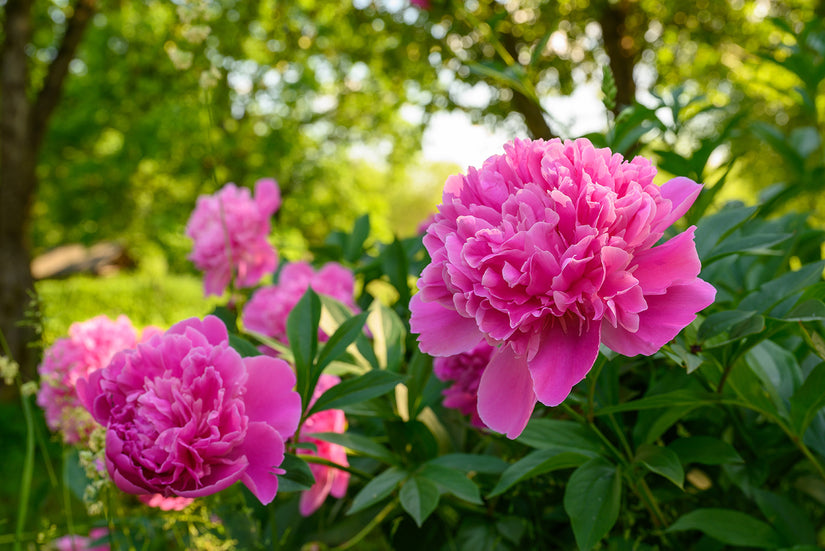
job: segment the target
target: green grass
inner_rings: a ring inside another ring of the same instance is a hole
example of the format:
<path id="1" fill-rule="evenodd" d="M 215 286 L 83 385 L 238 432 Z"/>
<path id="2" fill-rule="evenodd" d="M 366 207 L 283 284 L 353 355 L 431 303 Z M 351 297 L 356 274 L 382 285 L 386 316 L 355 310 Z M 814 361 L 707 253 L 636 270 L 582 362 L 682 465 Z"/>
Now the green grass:
<path id="1" fill-rule="evenodd" d="M 72 322 L 86 320 L 103 313 L 113 319 L 122 314 L 128 316 L 136 328 L 154 325 L 165 329 L 180 320 L 195 316 L 202 317 L 211 312 L 220 301 L 216 298 L 204 299 L 201 279 L 195 276 L 179 275 L 158 276 L 141 273 L 125 273 L 109 277 L 99 278 L 79 276 L 63 280 L 46 280 L 38 282 L 36 286 L 40 299 L 43 318 L 43 342 L 48 346 L 57 338 L 65 336 Z"/>

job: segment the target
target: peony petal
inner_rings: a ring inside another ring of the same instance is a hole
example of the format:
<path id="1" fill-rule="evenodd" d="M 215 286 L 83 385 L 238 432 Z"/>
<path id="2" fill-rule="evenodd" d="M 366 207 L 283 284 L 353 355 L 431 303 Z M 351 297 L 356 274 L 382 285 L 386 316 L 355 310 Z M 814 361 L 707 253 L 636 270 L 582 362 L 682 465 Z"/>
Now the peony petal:
<path id="1" fill-rule="evenodd" d="M 520 435 L 532 414 L 536 401 L 532 380 L 525 356 L 517 357 L 509 346 L 502 346 L 494 354 L 482 374 L 478 390 L 478 413 L 485 425 L 495 431 L 505 434 L 508 438 L 513 439 Z"/>
<path id="2" fill-rule="evenodd" d="M 207 496 L 227 488 L 239 480 L 243 480 L 248 466 L 248 461 L 246 457 L 242 457 L 230 464 L 213 466 L 211 475 L 209 479 L 208 483 L 194 490 L 180 490 L 172 488 L 173 493 L 180 497 L 193 498 Z"/>
<path id="3" fill-rule="evenodd" d="M 627 356 L 633 356 L 638 354 L 651 355 L 675 337 L 681 330 L 695 319 L 697 312 L 712 304 L 717 290 L 711 285 L 700 279 L 685 285 L 675 285 L 667 289 L 665 294 L 646 297 L 648 309 L 639 314 L 639 330 L 632 334 L 621 327 L 615 328 L 603 323 L 602 332 L 602 342 L 614 351 Z"/>
<path id="4" fill-rule="evenodd" d="M 670 180 L 661 186 L 660 190 L 662 197 L 671 201 L 672 206 L 670 212 L 655 224 L 654 230 L 663 231 L 669 227 L 677 220 L 683 216 L 695 201 L 701 191 L 703 186 L 685 177 L 677 177 Z"/>
<path id="5" fill-rule="evenodd" d="M 249 422 L 247 434 L 241 449 L 250 463 L 240 479 L 258 499 L 265 505 L 271 502 L 277 493 L 278 485 L 278 478 L 273 472 L 284 460 L 284 441 L 275 429 L 263 422 Z"/>
<path id="6" fill-rule="evenodd" d="M 574 385 L 583 380 L 593 365 L 599 353 L 600 331 L 601 323 L 591 322 L 588 327 L 583 327 L 580 331 L 569 323 L 566 332 L 560 323 L 556 323 L 543 331 L 540 345 L 534 357 L 527 362 L 534 384 L 534 390 L 539 401 L 548 406 L 556 406 L 563 402 L 571 391 Z"/>
<path id="7" fill-rule="evenodd" d="M 418 334 L 418 340 L 422 351 L 435 356 L 449 356 L 472 350 L 482 339 L 482 334 L 479 330 L 474 319 L 461 317 L 455 310 L 448 309 L 437 302 L 424 302 L 421 298 L 419 293 L 412 297 L 410 304 L 411 315 L 410 324 L 412 332 Z"/>
<path id="8" fill-rule="evenodd" d="M 675 284 L 682 284 L 693 281 L 699 274 L 701 267 L 694 241 L 695 226 L 691 226 L 689 229 L 660 245 L 639 253 L 635 257 L 636 270 L 633 274 L 638 280 L 645 295 L 656 295 L 664 293 L 667 289 Z"/>
<path id="9" fill-rule="evenodd" d="M 317 510 L 323 503 L 330 492 L 333 482 L 333 469 L 325 466 L 314 466 L 312 470 L 316 480 L 310 489 L 303 492 L 300 499 L 299 509 L 302 516 L 309 516 Z"/>
<path id="10" fill-rule="evenodd" d="M 265 178 L 257 181 L 255 185 L 255 200 L 262 214 L 268 217 L 276 211 L 277 211 L 281 203 L 280 191 L 276 181 L 271 178 Z"/>
<path id="11" fill-rule="evenodd" d="M 244 401 L 246 405 L 246 411 L 250 422 L 263 422 L 276 429 L 283 439 L 291 437 L 297 429 L 301 414 L 301 399 L 299 394 L 293 390 L 296 383 L 295 373 L 285 361 L 265 356 L 247 357 L 243 360 L 249 375 Z"/>

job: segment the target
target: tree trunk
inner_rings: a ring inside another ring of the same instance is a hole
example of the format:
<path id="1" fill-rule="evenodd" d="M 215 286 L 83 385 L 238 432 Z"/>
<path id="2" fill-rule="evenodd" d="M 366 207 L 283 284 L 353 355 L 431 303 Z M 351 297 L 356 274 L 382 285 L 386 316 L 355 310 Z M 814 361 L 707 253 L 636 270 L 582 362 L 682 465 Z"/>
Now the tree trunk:
<path id="1" fill-rule="evenodd" d="M 8 344 L 13 358 L 20 364 L 24 380 L 33 379 L 39 353 L 29 345 L 36 342 L 37 335 L 33 326 L 24 323 L 32 311 L 36 316 L 36 306 L 33 308 L 34 288 L 30 268 L 29 222 L 37 185 L 36 174 L 36 162 L 39 149 L 45 135 L 48 121 L 58 103 L 69 64 L 75 54 L 89 20 L 95 9 L 96 0 L 77 0 L 56 56 L 50 65 L 42 87 L 33 103 L 29 99 L 28 57 L 25 51 L 32 34 L 32 0 L 8 0 L 5 7 L 5 38 L 0 59 L 0 328 Z"/>
<path id="2" fill-rule="evenodd" d="M 27 226 L 35 183 L 35 153 L 31 147 L 30 104 L 27 97 L 28 71 L 25 48 L 31 37 L 31 0 L 9 0 L 6 6 L 5 42 L 2 52 L 0 82 L 0 218 L 0 328 L 9 346 L 13 358 L 20 363 L 25 378 L 31 378 L 37 358 L 34 350 L 28 346 L 36 337 L 31 327 L 21 326 L 34 288 L 29 268 L 30 261 Z"/>
<path id="3" fill-rule="evenodd" d="M 609 65 L 614 77 L 617 89 L 615 113 L 617 114 L 625 107 L 632 105 L 635 101 L 636 87 L 633 72 L 641 51 L 638 44 L 639 38 L 633 36 L 627 27 L 628 7 L 625 2 L 616 4 L 607 3 L 603 8 L 599 20 L 605 50 L 609 57 Z"/>

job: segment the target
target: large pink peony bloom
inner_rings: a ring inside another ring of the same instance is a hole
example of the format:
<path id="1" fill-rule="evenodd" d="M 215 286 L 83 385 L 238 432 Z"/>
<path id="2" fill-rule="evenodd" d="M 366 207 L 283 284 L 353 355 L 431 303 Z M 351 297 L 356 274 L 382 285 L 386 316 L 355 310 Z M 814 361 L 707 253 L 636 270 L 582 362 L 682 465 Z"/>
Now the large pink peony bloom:
<path id="1" fill-rule="evenodd" d="M 437 378 L 443 381 L 453 381 L 452 385 L 443 391 L 444 398 L 443 405 L 449 408 L 458 409 L 462 414 L 471 416 L 471 423 L 478 428 L 486 427 L 477 413 L 478 388 L 480 379 L 485 368 L 489 362 L 495 349 L 484 340 L 470 351 L 452 356 L 434 358 L 433 371 Z"/>
<path id="2" fill-rule="evenodd" d="M 270 218 L 280 205 L 280 191 L 274 179 L 263 179 L 256 182 L 254 200 L 247 188 L 239 188 L 230 182 L 214 195 L 198 197 L 196 206 L 186 226 L 186 235 L 194 240 L 194 248 L 189 258 L 193 261 L 197 268 L 205 272 L 204 281 L 206 295 L 221 295 L 229 284 L 234 273 L 236 278 L 235 282 L 238 287 L 250 287 L 256 285 L 265 274 L 273 273 L 277 265 L 276 250 L 266 241 L 270 230 Z"/>
<path id="3" fill-rule="evenodd" d="M 478 412 L 485 425 L 512 438 L 522 433 L 537 400 L 552 407 L 562 402 L 593 365 L 601 343 L 623 355 L 653 354 L 695 319 L 696 313 L 713 302 L 716 289 L 697 277 L 701 268 L 694 244 L 694 227 L 655 247 L 667 228 L 685 213 L 698 196 L 702 186 L 686 178 L 674 178 L 660 187 L 653 184 L 655 169 L 648 160 L 638 157 L 629 162 L 605 149 L 595 149 L 588 140 L 516 141 L 505 145 L 505 154 L 489 158 L 479 171 L 471 167 L 466 176 L 456 175 L 448 178 L 439 210 L 423 241 L 432 259 L 419 280 L 420 292 L 411 299 L 411 326 L 424 352 L 444 357 L 473 349 L 482 338 L 498 348 L 483 372 L 478 389 Z"/>
<path id="4" fill-rule="evenodd" d="M 313 443 L 317 446 L 317 456 L 343 466 L 349 466 L 345 448 L 339 445 L 326 442 L 310 436 L 314 432 L 332 432 L 343 433 L 346 429 L 346 419 L 343 410 L 331 409 L 315 413 L 307 419 L 302 427 L 300 441 Z M 330 493 L 337 498 L 341 498 L 345 495 L 349 479 L 349 472 L 319 464 L 310 463 L 310 468 L 316 481 L 310 489 L 302 493 L 299 506 L 300 512 L 303 516 L 309 516 L 319 508 Z M 327 390 L 341 381 L 337 376 L 322 374 L 317 383 L 310 406 Z M 305 454 L 316 455 L 313 451 L 305 450 Z"/>
<path id="5" fill-rule="evenodd" d="M 37 404 L 44 409 L 46 421 L 50 429 L 61 432 L 66 443 L 74 444 L 84 441 L 96 425 L 77 398 L 75 387 L 78 379 L 87 377 L 90 373 L 106 366 L 114 355 L 121 350 L 136 346 L 137 334 L 129 319 L 121 314 L 115 322 L 103 314 L 83 322 L 74 322 L 69 329 L 69 336 L 58 339 L 45 352 L 43 360 L 38 369 L 42 382 L 37 397 Z"/>
<path id="6" fill-rule="evenodd" d="M 96 420 L 106 427 L 106 467 L 115 484 L 123 491 L 134 494 L 161 494 L 165 497 L 197 497 L 212 494 L 241 480 L 263 504 L 271 502 L 277 492 L 279 468 L 284 456 L 284 443 L 295 431 L 301 415 L 300 396 L 292 390 L 296 380 L 292 369 L 283 361 L 263 356 L 243 358 L 229 346 L 226 328 L 217 317 L 208 316 L 203 320 L 192 318 L 178 323 L 163 334 L 154 336 L 136 348 L 118 353 L 106 368 L 95 372 L 78 384 L 79 396 Z"/>
<path id="7" fill-rule="evenodd" d="M 50 547 L 56 551 L 110 551 L 110 546 L 106 543 L 93 546 L 93 542 L 109 534 L 107 528 L 93 528 L 88 537 L 73 535 L 62 536 L 52 542 Z"/>
<path id="8" fill-rule="evenodd" d="M 341 301 L 353 310 L 358 311 L 353 299 L 354 289 L 354 280 L 352 272 L 339 264 L 331 261 L 316 272 L 307 262 L 296 262 L 285 265 L 282 269 L 277 284 L 258 289 L 244 307 L 242 321 L 246 329 L 271 337 L 283 343 L 287 343 L 286 324 L 288 315 L 310 286 L 316 293 L 327 295 Z M 326 335 L 319 331 L 319 338 L 326 339 Z"/>

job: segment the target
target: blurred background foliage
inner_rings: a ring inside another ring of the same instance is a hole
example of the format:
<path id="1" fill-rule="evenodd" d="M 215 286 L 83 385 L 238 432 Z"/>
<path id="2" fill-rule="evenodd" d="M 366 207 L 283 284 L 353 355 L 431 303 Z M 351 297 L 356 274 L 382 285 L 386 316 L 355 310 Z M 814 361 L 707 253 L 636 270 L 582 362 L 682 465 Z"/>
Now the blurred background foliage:
<path id="1" fill-rule="evenodd" d="M 35 254 L 64 243 L 119 239 L 139 258 L 161 256 L 175 273 L 192 269 L 185 257 L 191 245 L 181 231 L 198 195 L 213 192 L 229 180 L 250 187 L 256 178 L 275 176 L 286 200 L 277 216 L 276 239 L 286 256 L 296 256 L 322 241 L 331 229 L 348 229 L 358 216 L 369 211 L 375 238 L 388 242 L 394 234 L 409 235 L 437 202 L 444 176 L 463 167 L 430 164 L 420 153 L 422 134 L 433 114 L 447 110 L 464 110 L 472 120 L 514 135 L 543 137 L 575 135 L 552 102 L 602 80 L 605 66 L 613 69 L 617 113 L 638 101 L 625 154 L 669 150 L 688 158 L 698 147 L 709 146 L 706 170 L 692 177 L 715 181 L 722 166 L 728 194 L 753 200 L 757 192 L 779 181 L 815 193 L 821 186 L 824 35 L 817 1 L 651 1 L 431 0 L 426 10 L 398 0 L 340 2 L 259 0 L 125 1 L 102 0 L 74 61 L 38 163 L 39 189 L 34 207 L 32 233 Z M 42 79 L 73 6 L 65 0 L 35 2 L 35 32 L 29 48 L 32 80 Z M 674 157 L 663 156 L 663 170 L 682 168 Z M 793 193 L 779 199 L 820 206 Z"/>

